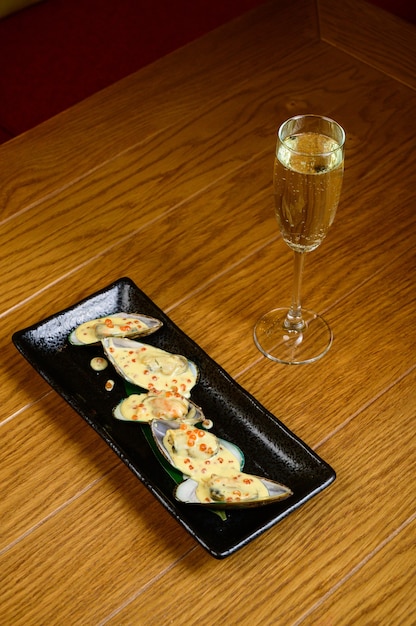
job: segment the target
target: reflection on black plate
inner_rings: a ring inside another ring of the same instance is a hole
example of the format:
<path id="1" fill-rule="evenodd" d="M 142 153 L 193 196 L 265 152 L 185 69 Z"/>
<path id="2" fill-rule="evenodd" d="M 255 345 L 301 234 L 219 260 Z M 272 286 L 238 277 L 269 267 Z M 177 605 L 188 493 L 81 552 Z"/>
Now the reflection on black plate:
<path id="1" fill-rule="evenodd" d="M 47 381 L 89 424 L 184 528 L 215 558 L 227 557 L 257 537 L 325 488 L 335 479 L 335 471 L 241 387 L 193 341 L 185 334 L 128 278 L 123 278 L 77 304 L 13 335 L 13 341 L 20 352 Z M 203 408 L 205 416 L 213 421 L 217 435 L 236 444 L 246 456 L 245 471 L 284 483 L 294 492 L 289 499 L 256 509 L 234 510 L 228 513 L 225 522 L 215 515 L 210 515 L 201 507 L 190 507 L 177 501 L 173 494 L 175 483 L 158 461 L 148 443 L 140 425 L 116 420 L 112 414 L 113 408 L 125 395 L 125 385 L 121 378 L 109 369 L 97 373 L 90 366 L 91 357 L 100 356 L 99 347 L 73 347 L 68 341 L 68 335 L 78 325 L 90 319 L 112 314 L 120 310 L 141 313 L 160 319 L 163 323 L 162 328 L 145 339 L 147 343 L 171 352 L 184 355 L 196 364 L 200 372 L 200 378 L 192 393 L 192 400 Z M 105 382 L 112 377 L 116 384 L 111 392 L 105 390 Z"/>

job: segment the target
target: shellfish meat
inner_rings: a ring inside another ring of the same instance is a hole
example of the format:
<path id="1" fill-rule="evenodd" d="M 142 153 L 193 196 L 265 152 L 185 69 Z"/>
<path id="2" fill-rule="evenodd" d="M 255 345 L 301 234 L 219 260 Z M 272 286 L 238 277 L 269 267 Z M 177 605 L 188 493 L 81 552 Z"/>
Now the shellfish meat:
<path id="1" fill-rule="evenodd" d="M 229 476 L 211 475 L 205 479 L 199 479 L 189 478 L 178 485 L 174 491 L 175 498 L 182 503 L 200 505 L 216 509 L 251 508 L 267 505 L 290 497 L 293 492 L 285 485 L 265 478 L 243 473 L 239 473 Z"/>
<path id="2" fill-rule="evenodd" d="M 191 390 L 196 383 L 199 374 L 196 365 L 181 355 L 175 355 L 153 346 L 124 338 L 111 338 L 102 339 L 102 344 L 107 357 L 118 373 L 128 381 L 151 392 L 166 391 L 174 392 L 188 398 Z"/>
<path id="3" fill-rule="evenodd" d="M 123 312 L 119 312 L 108 316 L 87 321 L 79 325 L 69 336 L 69 342 L 73 345 L 82 346 L 96 344 L 106 337 L 133 337 L 149 335 L 159 329 L 164 324 L 159 320 L 149 316 L 137 314 L 131 314 Z"/>
<path id="4" fill-rule="evenodd" d="M 203 429 L 181 422 L 154 420 L 151 424 L 152 434 L 159 449 L 168 462 L 184 474 L 198 479 L 216 472 L 227 472 L 236 473 L 240 472 L 244 464 L 244 456 L 241 450 L 233 443 L 226 441 Z"/>
<path id="5" fill-rule="evenodd" d="M 122 400 L 114 409 L 113 414 L 117 419 L 126 421 L 149 422 L 155 419 L 168 420 L 180 420 L 189 424 L 195 424 L 204 421 L 204 416 L 201 409 L 191 401 L 177 393 L 166 391 L 167 392 L 133 394 Z"/>

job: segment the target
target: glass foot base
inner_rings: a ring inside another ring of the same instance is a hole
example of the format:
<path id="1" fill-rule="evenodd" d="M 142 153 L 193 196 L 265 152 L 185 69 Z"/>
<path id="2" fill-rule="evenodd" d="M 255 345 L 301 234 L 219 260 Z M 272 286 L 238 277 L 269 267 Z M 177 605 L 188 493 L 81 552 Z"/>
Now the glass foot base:
<path id="1" fill-rule="evenodd" d="M 331 329 L 325 320 L 314 312 L 302 309 L 302 314 L 305 324 L 302 330 L 288 330 L 284 325 L 289 308 L 277 308 L 267 313 L 258 320 L 254 329 L 254 340 L 257 347 L 265 356 L 274 361 L 286 364 L 303 364 L 313 362 L 324 356 L 331 346 L 333 337 Z"/>

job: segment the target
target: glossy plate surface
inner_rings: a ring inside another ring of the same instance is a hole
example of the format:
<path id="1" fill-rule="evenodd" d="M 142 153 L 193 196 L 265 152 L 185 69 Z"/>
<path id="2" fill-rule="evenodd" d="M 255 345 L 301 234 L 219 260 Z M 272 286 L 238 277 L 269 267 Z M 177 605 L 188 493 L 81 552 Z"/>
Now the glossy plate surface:
<path id="1" fill-rule="evenodd" d="M 336 478 L 333 469 L 240 386 L 194 342 L 184 333 L 128 278 L 121 279 L 73 306 L 14 334 L 13 341 L 20 352 L 45 379 L 104 440 L 180 524 L 215 558 L 227 557 L 257 537 L 325 488 Z M 68 335 L 82 322 L 114 313 L 120 310 L 135 313 L 142 313 L 161 319 L 163 328 L 145 338 L 147 343 L 177 354 L 182 354 L 195 363 L 200 371 L 200 379 L 191 394 L 192 400 L 203 409 L 205 416 L 213 421 L 215 434 L 236 444 L 245 455 L 245 471 L 284 483 L 293 491 L 293 495 L 286 500 L 260 508 L 229 511 L 225 520 L 201 507 L 181 504 L 174 497 L 175 482 L 154 454 L 140 424 L 116 420 L 112 414 L 113 409 L 126 395 L 126 384 L 111 366 L 101 372 L 96 372 L 90 366 L 91 357 L 102 356 L 101 347 L 76 347 L 68 343 Z M 116 381 L 112 392 L 106 391 L 105 383 L 109 379 Z"/>

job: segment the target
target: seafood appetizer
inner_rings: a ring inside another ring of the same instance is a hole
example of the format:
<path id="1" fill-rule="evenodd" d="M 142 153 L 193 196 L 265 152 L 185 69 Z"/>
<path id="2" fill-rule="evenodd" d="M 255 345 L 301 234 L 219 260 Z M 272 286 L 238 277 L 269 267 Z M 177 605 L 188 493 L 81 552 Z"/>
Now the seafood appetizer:
<path id="1" fill-rule="evenodd" d="M 177 392 L 187 399 L 198 378 L 198 371 L 195 364 L 181 355 L 175 355 L 153 346 L 124 338 L 111 338 L 102 339 L 102 344 L 107 357 L 119 374 L 128 381 L 151 392 L 166 391 Z"/>
<path id="2" fill-rule="evenodd" d="M 96 344 L 106 337 L 128 337 L 132 338 L 140 335 L 143 336 L 153 333 L 163 325 L 161 321 L 155 318 L 144 315 L 129 314 L 122 312 L 112 315 L 87 321 L 78 326 L 69 336 L 69 343 L 80 346 Z"/>
<path id="3" fill-rule="evenodd" d="M 244 465 L 244 456 L 240 449 L 232 443 L 219 438 L 214 434 L 188 424 L 154 420 L 151 425 L 153 436 L 161 452 L 170 463 L 185 475 L 197 478 L 208 476 L 214 473 L 239 473 Z"/>
<path id="4" fill-rule="evenodd" d="M 147 423 L 155 419 L 168 420 L 180 420 L 189 424 L 195 424 L 204 421 L 205 418 L 201 409 L 191 401 L 176 392 L 168 391 L 152 393 L 133 394 L 122 400 L 114 409 L 113 414 L 117 419 L 127 421 L 134 421 Z"/>
<path id="5" fill-rule="evenodd" d="M 292 491 L 284 485 L 271 480 L 243 472 L 244 456 L 242 452 L 236 445 L 202 429 L 188 424 L 156 420 L 151 423 L 152 434 L 161 452 L 167 460 L 187 477 L 174 491 L 175 498 L 182 503 L 203 505 L 216 509 L 241 508 L 256 507 L 282 500 L 292 495 Z"/>
<path id="6" fill-rule="evenodd" d="M 70 343 L 79 346 L 102 344 L 106 359 L 94 356 L 90 364 L 97 372 L 105 369 L 108 360 L 121 377 L 145 391 L 132 394 L 122 400 L 113 410 L 114 417 L 119 420 L 150 424 L 153 437 L 161 453 L 170 464 L 182 473 L 184 480 L 174 489 L 174 496 L 181 503 L 201 505 L 215 509 L 244 508 L 255 507 L 282 500 L 293 494 L 287 486 L 271 480 L 243 472 L 245 458 L 240 448 L 208 431 L 212 426 L 212 421 L 206 419 L 201 409 L 188 398 L 199 377 L 197 366 L 185 357 L 132 339 L 155 332 L 163 323 L 152 317 L 121 312 L 109 316 L 87 321 L 76 328 L 69 336 Z M 115 382 L 109 379 L 104 387 L 110 392 Z"/>
<path id="7" fill-rule="evenodd" d="M 286 486 L 274 481 L 241 472 L 227 476 L 213 474 L 206 478 L 198 479 L 189 478 L 176 487 L 174 493 L 176 499 L 183 503 L 201 505 L 216 509 L 243 508 L 258 507 L 285 499 L 292 495 L 292 491 Z"/>

